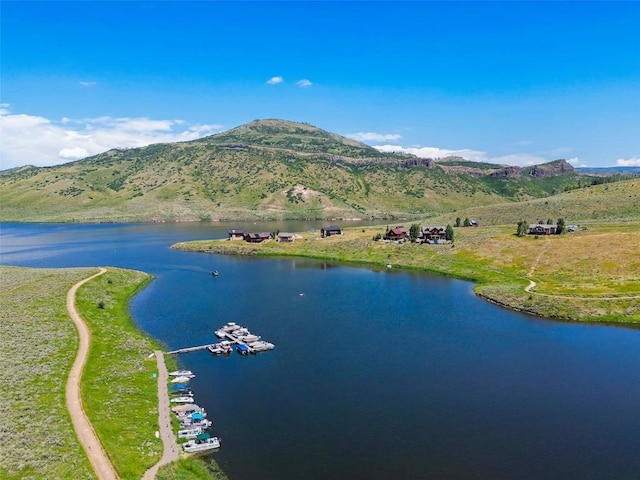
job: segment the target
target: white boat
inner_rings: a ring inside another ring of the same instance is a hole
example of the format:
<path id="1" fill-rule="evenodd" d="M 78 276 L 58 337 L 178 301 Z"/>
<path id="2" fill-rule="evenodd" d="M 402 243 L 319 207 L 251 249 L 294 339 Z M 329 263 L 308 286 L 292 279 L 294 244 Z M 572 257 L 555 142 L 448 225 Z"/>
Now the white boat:
<path id="1" fill-rule="evenodd" d="M 259 341 L 261 337 L 250 333 L 247 333 L 247 334 L 237 337 L 239 341 L 240 340 L 248 344 L 251 343 Z"/>
<path id="2" fill-rule="evenodd" d="M 204 412 L 204 408 L 201 407 L 195 404 L 190 404 L 192 405 L 182 405 L 176 406 L 171 408 L 172 411 L 177 414 L 181 413 L 185 413 L 191 414 L 195 412 L 201 413 Z"/>
<path id="3" fill-rule="evenodd" d="M 181 376 L 177 377 L 174 377 L 171 381 L 170 383 L 188 383 L 193 376 Z"/>
<path id="4" fill-rule="evenodd" d="M 177 371 L 173 371 L 168 373 L 168 375 L 177 377 L 188 376 L 194 375 L 193 374 L 193 372 L 189 370 L 179 370 Z"/>
<path id="5" fill-rule="evenodd" d="M 204 452 L 216 449 L 220 447 L 220 439 L 217 437 L 210 437 L 208 433 L 204 433 L 197 436 L 194 440 L 190 440 L 183 444 L 183 450 L 188 453 L 193 453 Z"/>
<path id="6" fill-rule="evenodd" d="M 269 342 L 263 341 L 255 341 L 257 342 L 248 343 L 247 345 L 252 353 L 271 350 L 275 348 L 275 345 Z"/>
<path id="7" fill-rule="evenodd" d="M 190 417 L 186 419 L 183 419 L 180 423 L 180 428 L 190 428 L 201 427 L 203 430 L 208 428 L 212 425 L 212 421 L 207 419 L 195 420 Z"/>
<path id="8" fill-rule="evenodd" d="M 226 341 L 222 341 L 222 342 L 210 345 L 207 348 L 210 353 L 215 354 L 227 354 L 232 352 L 232 348 L 230 342 Z"/>
<path id="9" fill-rule="evenodd" d="M 215 335 L 219 337 L 219 338 L 223 338 L 226 337 L 226 332 L 222 329 L 220 329 L 215 331 Z"/>
<path id="10" fill-rule="evenodd" d="M 194 402 L 194 398 L 193 397 L 185 396 L 179 396 L 181 397 L 176 397 L 171 399 L 170 402 L 175 403 L 192 403 Z"/>
<path id="11" fill-rule="evenodd" d="M 203 433 L 204 433 L 204 429 L 200 426 L 196 426 L 198 427 L 192 427 L 179 430 L 178 429 L 177 436 L 178 438 L 193 439 L 194 439 L 199 435 Z"/>

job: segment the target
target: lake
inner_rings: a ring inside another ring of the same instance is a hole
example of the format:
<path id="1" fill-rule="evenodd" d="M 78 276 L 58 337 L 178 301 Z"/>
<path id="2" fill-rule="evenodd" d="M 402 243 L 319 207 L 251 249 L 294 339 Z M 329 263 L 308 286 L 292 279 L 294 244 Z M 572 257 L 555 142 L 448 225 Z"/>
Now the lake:
<path id="1" fill-rule="evenodd" d="M 640 479 L 640 331 L 629 328 L 559 323 L 500 309 L 473 296 L 471 283 L 419 273 L 346 266 L 302 259 L 245 258 L 172 251 L 169 246 L 178 241 L 225 237 L 227 229 L 237 226 L 254 230 L 309 231 L 323 224 L 319 222 L 252 225 L 233 224 L 76 225 L 2 224 L 0 228 L 0 263 L 36 267 L 113 266 L 143 270 L 157 276 L 150 286 L 136 296 L 129 310 L 139 326 L 171 349 L 213 342 L 215 330 L 228 321 L 238 322 L 277 346 L 275 350 L 253 356 L 212 357 L 207 351 L 181 355 L 181 364 L 198 374 L 192 383 L 198 405 L 205 406 L 224 445 L 214 456 L 232 480 L 265 479 Z"/>

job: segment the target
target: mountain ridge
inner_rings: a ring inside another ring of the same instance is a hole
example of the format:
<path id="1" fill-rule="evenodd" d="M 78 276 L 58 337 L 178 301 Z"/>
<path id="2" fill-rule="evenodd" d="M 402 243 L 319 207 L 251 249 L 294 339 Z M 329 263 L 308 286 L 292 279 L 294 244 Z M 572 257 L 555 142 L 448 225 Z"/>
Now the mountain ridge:
<path id="1" fill-rule="evenodd" d="M 3 199 L 0 220 L 9 221 L 202 221 L 229 219 L 380 218 L 431 216 L 461 208 L 543 197 L 578 186 L 583 177 L 564 160 L 518 170 L 519 174 L 497 177 L 489 174 L 507 166 L 472 163 L 463 159 L 424 159 L 413 155 L 381 152 L 370 146 L 308 124 L 274 119 L 253 121 L 224 132 L 194 140 L 126 149 L 113 149 L 101 154 L 54 167 L 23 167 L 0 174 Z"/>

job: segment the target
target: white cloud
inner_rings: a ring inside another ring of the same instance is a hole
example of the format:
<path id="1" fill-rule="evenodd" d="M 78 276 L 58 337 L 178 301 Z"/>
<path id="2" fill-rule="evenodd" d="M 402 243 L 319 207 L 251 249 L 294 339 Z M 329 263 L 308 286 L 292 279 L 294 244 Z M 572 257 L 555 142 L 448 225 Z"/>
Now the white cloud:
<path id="1" fill-rule="evenodd" d="M 283 77 L 279 76 L 276 76 L 271 78 L 265 83 L 272 85 L 283 83 L 284 81 Z"/>
<path id="2" fill-rule="evenodd" d="M 298 86 L 302 88 L 304 88 L 309 87 L 313 85 L 311 81 L 307 79 L 301 79 L 295 84 Z"/>
<path id="3" fill-rule="evenodd" d="M 392 141 L 401 139 L 403 137 L 398 134 L 384 134 L 372 132 L 356 132 L 358 133 L 348 134 L 346 136 L 355 140 L 363 142 L 369 141 L 374 142 Z"/>
<path id="4" fill-rule="evenodd" d="M 468 160 L 484 162 L 489 161 L 486 153 L 481 151 L 469 149 L 460 149 L 456 150 L 439 148 L 440 147 L 405 147 L 393 145 L 383 145 L 381 146 L 375 146 L 376 149 L 382 152 L 390 152 L 407 153 L 415 155 L 422 158 L 442 158 L 450 156 L 459 156 Z"/>
<path id="5" fill-rule="evenodd" d="M 156 120 L 142 117 L 136 118 L 103 116 L 96 118 L 74 119 L 65 117 L 59 121 L 53 121 L 44 117 L 24 114 L 11 114 L 8 104 L 0 104 L 0 170 L 26 165 L 43 166 L 54 165 L 96 154 L 115 148 L 125 148 L 140 147 L 155 143 L 173 142 L 192 140 L 221 131 L 222 125 L 206 124 L 190 124 L 181 120 Z"/>
<path id="6" fill-rule="evenodd" d="M 551 160 L 536 154 L 524 153 L 516 153 L 497 157 L 492 157 L 489 162 L 493 163 L 509 165 L 514 166 L 531 166 L 537 164 L 545 163 Z"/>
<path id="7" fill-rule="evenodd" d="M 65 159 L 70 159 L 74 160 L 86 157 L 89 154 L 87 150 L 79 147 L 73 148 L 64 148 L 58 152 L 58 157 Z"/>
<path id="8" fill-rule="evenodd" d="M 616 161 L 616 165 L 619 166 L 640 166 L 640 157 L 632 157 L 634 158 L 624 159 L 617 159 Z"/>
<path id="9" fill-rule="evenodd" d="M 87 87 L 94 86 L 98 83 L 94 81 L 79 81 L 79 84 L 82 86 Z"/>

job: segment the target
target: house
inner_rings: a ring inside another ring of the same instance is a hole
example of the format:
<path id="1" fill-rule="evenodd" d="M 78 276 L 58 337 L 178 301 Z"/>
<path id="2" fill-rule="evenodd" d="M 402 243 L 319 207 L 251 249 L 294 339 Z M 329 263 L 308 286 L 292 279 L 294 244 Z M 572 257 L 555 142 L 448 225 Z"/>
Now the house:
<path id="1" fill-rule="evenodd" d="M 390 240 L 395 241 L 404 240 L 409 238 L 409 230 L 403 226 L 397 226 L 386 231 L 385 235 L 383 237 L 384 240 Z"/>
<path id="2" fill-rule="evenodd" d="M 321 236 L 322 238 L 327 237 L 334 235 L 342 235 L 343 233 L 341 227 L 337 226 L 327 226 L 329 227 L 325 227 L 321 228 Z"/>
<path id="3" fill-rule="evenodd" d="M 228 230 L 228 239 L 231 240 L 243 240 L 245 236 L 248 232 L 242 229 L 232 229 Z"/>
<path id="4" fill-rule="evenodd" d="M 529 234 L 538 235 L 549 235 L 556 234 L 557 229 L 557 225 L 545 224 L 530 224 L 529 227 Z"/>
<path id="5" fill-rule="evenodd" d="M 257 233 L 247 233 L 244 237 L 245 241 L 251 243 L 260 243 L 266 240 L 268 240 L 272 238 L 271 233 L 269 232 L 259 232 Z"/>
<path id="6" fill-rule="evenodd" d="M 441 226 L 432 226 L 428 227 L 423 227 L 419 238 L 421 243 L 438 243 L 446 240 L 446 228 Z"/>
<path id="7" fill-rule="evenodd" d="M 295 235 L 292 233 L 279 233 L 278 236 L 277 241 L 280 242 L 293 242 L 295 239 Z"/>

